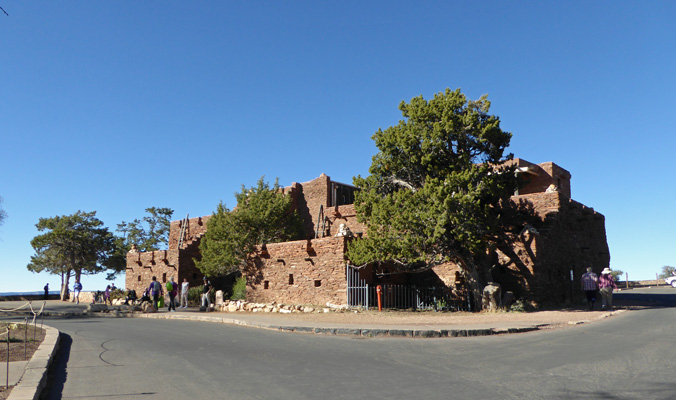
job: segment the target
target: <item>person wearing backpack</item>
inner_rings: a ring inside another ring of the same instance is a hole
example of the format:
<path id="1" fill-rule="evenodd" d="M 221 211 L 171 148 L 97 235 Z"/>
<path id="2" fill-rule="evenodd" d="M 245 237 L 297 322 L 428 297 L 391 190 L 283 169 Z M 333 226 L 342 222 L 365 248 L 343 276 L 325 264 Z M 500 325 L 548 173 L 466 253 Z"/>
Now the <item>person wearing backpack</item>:
<path id="1" fill-rule="evenodd" d="M 175 312 L 176 309 L 175 300 L 177 293 L 178 289 L 178 285 L 174 282 L 174 278 L 173 275 L 170 279 L 170 281 L 166 283 L 167 292 L 169 295 L 169 300 L 168 311 L 171 312 Z"/>
<path id="2" fill-rule="evenodd" d="M 76 280 L 75 284 L 74 285 L 74 299 L 77 305 L 78 303 L 79 305 L 79 299 L 80 293 L 82 289 L 82 285 L 79 280 Z"/>
<path id="3" fill-rule="evenodd" d="M 152 298 L 153 307 L 157 310 L 158 310 L 158 305 L 159 299 L 162 294 L 162 296 L 164 295 L 163 291 L 162 286 L 158 281 L 157 283 L 157 278 L 153 275 L 152 280 L 152 281 L 148 289 L 149 292 Z"/>

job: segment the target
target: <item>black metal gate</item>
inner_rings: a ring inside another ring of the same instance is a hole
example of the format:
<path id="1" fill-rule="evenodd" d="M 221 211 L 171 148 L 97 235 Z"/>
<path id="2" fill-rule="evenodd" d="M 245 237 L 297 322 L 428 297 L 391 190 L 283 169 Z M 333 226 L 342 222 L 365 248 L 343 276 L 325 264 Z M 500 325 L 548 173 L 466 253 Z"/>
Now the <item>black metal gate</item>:
<path id="1" fill-rule="evenodd" d="M 390 309 L 443 310 L 459 310 L 464 308 L 453 295 L 452 291 L 449 287 L 404 285 L 398 284 L 381 284 L 381 297 L 382 307 Z M 356 267 L 348 265 L 346 273 L 347 279 L 347 304 L 351 307 L 361 307 L 367 309 L 377 306 L 377 286 L 367 284 L 365 279 L 360 278 L 359 271 Z"/>

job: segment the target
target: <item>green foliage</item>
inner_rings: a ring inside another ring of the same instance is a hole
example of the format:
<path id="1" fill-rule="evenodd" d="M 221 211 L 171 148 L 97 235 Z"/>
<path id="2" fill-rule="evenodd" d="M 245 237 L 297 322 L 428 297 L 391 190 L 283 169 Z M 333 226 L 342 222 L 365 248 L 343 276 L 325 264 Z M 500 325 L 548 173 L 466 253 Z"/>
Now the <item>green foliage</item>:
<path id="1" fill-rule="evenodd" d="M 124 299 L 126 298 L 126 294 L 125 291 L 119 288 L 115 288 L 117 289 L 111 290 L 110 295 L 111 300 L 120 299 Z"/>
<path id="2" fill-rule="evenodd" d="M 201 304 L 201 297 L 203 293 L 203 285 L 199 285 L 201 286 L 194 287 L 190 287 L 188 291 L 188 301 L 190 305 L 197 305 Z"/>
<path id="3" fill-rule="evenodd" d="M 258 182 L 257 186 L 248 189 L 243 186 L 241 193 L 236 193 L 237 209 L 230 211 L 223 203 L 219 204 L 216 211 L 207 223 L 207 231 L 200 243 L 201 260 L 195 260 L 197 266 L 204 275 L 213 277 L 226 275 L 245 265 L 247 257 L 254 251 L 256 245 L 302 239 L 302 221 L 296 211 L 292 209 L 291 199 L 282 193 L 277 179 L 272 189 L 262 176 Z"/>
<path id="4" fill-rule="evenodd" d="M 31 244 L 35 251 L 27 268 L 30 272 L 47 272 L 65 277 L 66 288 L 72 272 L 75 274 L 76 280 L 80 279 L 81 274 L 96 274 L 110 268 L 119 268 L 113 257 L 116 251 L 114 235 L 103 226 L 103 222 L 95 217 L 96 212 L 85 212 L 79 211 L 74 214 L 49 218 L 41 218 L 36 226 L 39 232 L 46 232 L 33 238 Z"/>
<path id="5" fill-rule="evenodd" d="M 144 210 L 150 215 L 145 216 L 142 220 L 136 219 L 131 222 L 124 221 L 117 225 L 116 231 L 122 233 L 122 236 L 118 238 L 118 246 L 124 250 L 124 254 L 130 250 L 132 245 L 136 245 L 138 251 L 144 252 L 160 250 L 160 246 L 166 248 L 168 245 L 169 234 L 171 219 L 174 211 L 169 208 L 150 207 Z"/>
<path id="6" fill-rule="evenodd" d="M 231 300 L 246 300 L 246 276 L 239 276 L 236 281 L 232 288 Z"/>
<path id="7" fill-rule="evenodd" d="M 664 266 L 663 265 L 661 274 L 658 277 L 661 279 L 665 279 L 669 277 L 674 275 L 674 270 L 675 272 L 676 268 L 671 266 Z"/>
<path id="8" fill-rule="evenodd" d="M 616 283 L 618 281 L 624 280 L 624 273 L 623 271 L 618 269 L 619 270 L 612 270 L 611 273 Z"/>
<path id="9" fill-rule="evenodd" d="M 467 100 L 460 90 L 452 91 L 448 89 L 428 102 L 420 96 L 412 99 L 409 105 L 402 102 L 399 107 L 405 119 L 396 126 L 377 131 L 373 137 L 379 151 L 373 158 L 368 178 L 356 177 L 353 183 L 362 190 L 356 193 L 355 206 L 359 219 L 367 224 L 367 238 L 350 242 L 348 246 L 348 257 L 352 263 L 359 265 L 370 263 L 392 263 L 404 271 L 422 270 L 444 262 L 462 260 L 463 266 L 472 268 L 471 256 L 485 252 L 493 239 L 500 235 L 504 222 L 500 210 L 501 203 L 509 199 L 517 186 L 513 167 L 499 166 L 505 159 L 511 159 L 512 155 L 502 156 L 510 141 L 511 134 L 501 130 L 499 118 L 488 114 L 490 103 L 484 95 L 477 101 Z"/>

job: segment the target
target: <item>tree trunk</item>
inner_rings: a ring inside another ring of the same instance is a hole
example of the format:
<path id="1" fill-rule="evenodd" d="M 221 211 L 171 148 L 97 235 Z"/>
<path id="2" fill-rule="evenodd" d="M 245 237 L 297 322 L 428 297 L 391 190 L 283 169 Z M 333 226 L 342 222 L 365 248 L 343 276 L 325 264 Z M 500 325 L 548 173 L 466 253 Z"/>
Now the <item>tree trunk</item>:
<path id="1" fill-rule="evenodd" d="M 69 296 L 68 290 L 70 275 L 71 277 L 71 269 L 68 269 L 66 272 L 61 274 L 61 281 L 60 300 L 63 301 L 67 301 Z"/>
<path id="2" fill-rule="evenodd" d="M 483 285 L 479 278 L 478 270 L 473 261 L 471 256 L 462 256 L 458 254 L 455 259 L 464 271 L 468 278 L 466 280 L 470 287 L 470 292 L 472 296 L 474 311 L 481 311 L 482 307 Z"/>

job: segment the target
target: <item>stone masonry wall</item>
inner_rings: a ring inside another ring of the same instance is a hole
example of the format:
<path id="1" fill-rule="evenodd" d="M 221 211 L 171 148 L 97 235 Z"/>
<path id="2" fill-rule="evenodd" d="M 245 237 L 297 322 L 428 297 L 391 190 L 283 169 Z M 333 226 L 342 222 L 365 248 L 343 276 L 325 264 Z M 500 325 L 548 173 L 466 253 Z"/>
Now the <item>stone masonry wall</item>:
<path id="1" fill-rule="evenodd" d="M 319 215 L 320 206 L 323 206 L 325 216 L 328 205 L 330 183 L 330 179 L 327 175 L 323 174 L 311 181 L 295 185 L 301 191 L 297 194 L 298 198 L 298 211 L 304 222 L 305 238 L 314 238 L 315 230 Z"/>
<path id="2" fill-rule="evenodd" d="M 168 281 L 173 276 L 177 282 L 178 274 L 178 264 L 179 254 L 178 250 L 162 250 L 150 252 L 131 252 L 127 253 L 127 265 L 125 277 L 125 283 L 126 289 L 134 289 L 139 297 L 149 285 L 152 280 L 152 276 L 156 276 L 158 281 L 164 283 Z"/>
<path id="3" fill-rule="evenodd" d="M 185 229 L 183 241 L 180 250 L 178 246 L 180 234 L 183 224 L 183 220 L 172 221 L 170 225 L 169 244 L 169 250 L 163 250 L 151 252 L 128 252 L 127 257 L 127 265 L 125 277 L 125 283 L 126 289 L 135 289 L 139 297 L 150 284 L 153 275 L 159 281 L 165 284 L 173 275 L 175 282 L 181 283 L 185 277 L 192 288 L 201 285 L 203 276 L 196 267 L 193 258 L 200 256 L 199 249 L 199 241 L 206 231 L 207 222 L 211 216 L 205 216 L 188 219 Z"/>
<path id="4" fill-rule="evenodd" d="M 526 295 L 539 303 L 560 303 L 569 302 L 580 296 L 579 289 L 579 279 L 588 265 L 592 266 L 597 273 L 609 265 L 610 257 L 606 236 L 604 216 L 596 212 L 592 209 L 570 199 L 562 193 L 539 193 L 512 197 L 516 201 L 522 200 L 531 203 L 535 212 L 542 220 L 536 227 L 537 232 L 533 233 L 525 230 L 518 234 L 512 234 L 507 247 L 502 246 L 497 253 L 498 265 L 492 272 L 493 278 L 507 290 L 513 290 L 517 296 Z M 572 268 L 574 274 L 572 283 L 569 275 Z"/>
<path id="5" fill-rule="evenodd" d="M 341 237 L 327 237 L 319 239 L 270 244 L 266 245 L 267 253 L 259 254 L 245 272 L 247 279 L 247 300 L 255 302 L 269 302 L 324 305 L 328 302 L 335 304 L 344 304 L 346 300 L 346 271 L 345 251 L 347 238 Z"/>
<path id="6" fill-rule="evenodd" d="M 185 228 L 182 248 L 185 248 L 189 242 L 193 242 L 199 240 L 206 232 L 207 223 L 211 216 L 212 215 L 207 216 L 197 217 L 188 219 Z M 168 243 L 169 249 L 178 249 L 179 238 L 183 224 L 183 220 L 177 220 L 170 223 L 169 245 Z"/>

